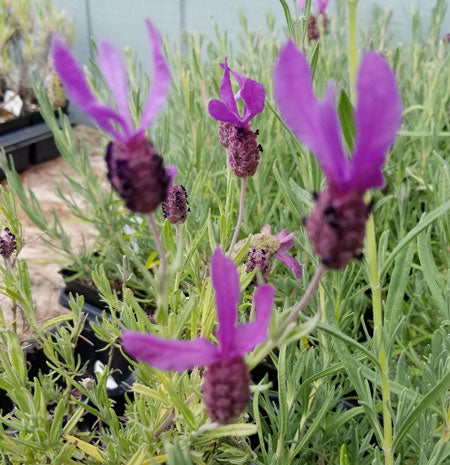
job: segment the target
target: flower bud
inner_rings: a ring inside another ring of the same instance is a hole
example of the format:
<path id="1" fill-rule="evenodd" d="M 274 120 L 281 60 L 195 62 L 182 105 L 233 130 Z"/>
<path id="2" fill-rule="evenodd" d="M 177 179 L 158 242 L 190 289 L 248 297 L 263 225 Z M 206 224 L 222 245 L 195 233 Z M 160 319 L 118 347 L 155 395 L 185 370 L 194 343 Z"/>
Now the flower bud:
<path id="1" fill-rule="evenodd" d="M 15 235 L 11 233 L 9 229 L 5 228 L 3 233 L 0 237 L 0 255 L 2 255 L 5 259 L 9 259 L 14 251 L 16 250 L 16 246 Z"/>
<path id="2" fill-rule="evenodd" d="M 266 283 L 268 281 L 271 268 L 271 254 L 264 249 L 252 249 L 249 253 L 245 269 L 248 274 L 256 268 L 259 267 L 261 273 Z"/>
<path id="3" fill-rule="evenodd" d="M 228 161 L 235 175 L 242 178 L 254 175 L 259 164 L 260 156 L 261 146 L 257 144 L 257 137 L 258 133 L 251 130 L 250 125 L 243 127 L 233 126 L 229 132 Z"/>
<path id="4" fill-rule="evenodd" d="M 354 191 L 343 194 L 328 186 L 318 197 L 314 208 L 307 222 L 307 233 L 313 245 L 314 252 L 319 256 L 326 267 L 334 269 L 342 268 L 349 262 L 358 255 L 358 251 L 363 247 L 365 232 L 365 224 L 369 214 L 369 206 L 365 203 L 361 194 Z"/>
<path id="5" fill-rule="evenodd" d="M 182 223 L 186 221 L 187 217 L 187 212 L 189 211 L 188 204 L 187 193 L 183 185 L 174 184 L 169 187 L 166 199 L 162 204 L 162 210 L 165 218 L 167 218 L 169 222 L 173 224 Z"/>
<path id="6" fill-rule="evenodd" d="M 203 377 L 204 381 L 202 386 L 203 398 L 208 416 L 215 422 L 222 424 L 226 424 L 237 418 L 241 414 L 245 411 L 250 394 L 250 376 L 247 365 L 241 356 L 232 360 L 227 360 L 208 366 L 205 371 Z"/>
<path id="7" fill-rule="evenodd" d="M 164 168 L 162 157 L 157 154 L 154 146 L 147 138 L 138 137 L 125 142 L 118 141 L 110 142 L 107 147 L 106 160 L 108 171 L 107 175 L 111 184 L 123 199 L 128 208 L 132 211 L 143 213 L 152 213 L 166 197 L 169 184 L 169 178 Z"/>
<path id="8" fill-rule="evenodd" d="M 310 14 L 308 21 L 308 25 L 307 32 L 308 40 L 312 41 L 314 40 L 318 40 L 320 35 L 316 17 L 312 14 Z"/>

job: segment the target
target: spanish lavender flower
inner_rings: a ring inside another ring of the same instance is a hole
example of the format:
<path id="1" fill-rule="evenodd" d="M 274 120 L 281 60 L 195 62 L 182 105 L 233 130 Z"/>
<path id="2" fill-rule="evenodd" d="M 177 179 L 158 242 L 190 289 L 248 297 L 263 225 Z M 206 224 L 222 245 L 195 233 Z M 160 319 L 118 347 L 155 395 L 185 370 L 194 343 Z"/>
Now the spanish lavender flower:
<path id="1" fill-rule="evenodd" d="M 210 101 L 208 107 L 212 117 L 219 121 L 219 140 L 222 146 L 228 149 L 228 161 L 235 175 L 242 178 L 254 175 L 259 164 L 261 147 L 257 142 L 258 131 L 253 131 L 249 123 L 252 118 L 263 111 L 265 104 L 265 91 L 263 85 L 235 71 L 229 67 L 226 59 L 221 63 L 224 73 L 220 88 L 220 95 L 222 100 L 214 99 Z M 231 84 L 230 72 L 236 78 L 240 90 L 234 95 Z M 241 98 L 244 102 L 244 108 L 242 116 L 238 111 L 237 102 Z"/>
<path id="2" fill-rule="evenodd" d="M 3 259 L 8 260 L 16 249 L 16 244 L 15 235 L 10 232 L 9 228 L 5 228 L 3 233 L 0 237 L 0 254 L 5 258 Z"/>
<path id="3" fill-rule="evenodd" d="M 165 198 L 169 184 L 169 178 L 164 168 L 162 158 L 158 155 L 154 145 L 145 137 L 145 131 L 166 99 L 171 80 L 169 68 L 163 56 L 160 38 L 152 24 L 147 19 L 146 23 L 152 47 L 154 77 L 147 101 L 142 114 L 140 125 L 134 129 L 128 101 L 128 81 L 126 68 L 119 52 L 110 43 L 104 42 L 100 43 L 98 48 L 100 67 L 108 85 L 115 99 L 116 109 L 98 101 L 91 91 L 81 69 L 68 49 L 56 38 L 53 43 L 53 55 L 54 67 L 64 84 L 69 95 L 82 111 L 91 117 L 101 129 L 110 134 L 114 140 L 108 144 L 106 158 L 108 170 L 108 178 L 114 188 L 124 200 L 130 210 L 143 213 L 152 213 Z"/>
<path id="4" fill-rule="evenodd" d="M 319 25 L 319 20 L 321 20 L 323 29 L 325 33 L 328 32 L 328 18 L 325 11 L 328 5 L 329 0 L 316 0 L 316 5 L 317 15 L 310 13 L 308 20 L 308 28 L 307 32 L 308 40 L 318 40 L 320 36 Z M 305 0 L 299 0 L 300 9 L 304 10 L 305 6 Z"/>
<path id="5" fill-rule="evenodd" d="M 125 330 L 122 337 L 125 350 L 133 356 L 158 369 L 166 370 L 185 371 L 200 365 L 206 367 L 203 377 L 203 398 L 209 417 L 215 422 L 223 424 L 229 423 L 244 411 L 249 397 L 250 378 L 248 368 L 243 359 L 243 355 L 251 350 L 266 339 L 275 290 L 272 286 L 265 284 L 257 288 L 253 297 L 256 317 L 254 321 L 245 324 L 237 325 L 240 290 L 239 276 L 234 261 L 225 257 L 220 248 L 213 253 L 211 264 L 212 282 L 215 292 L 217 311 L 219 326 L 216 334 L 218 345 L 202 337 L 186 341 L 160 338 L 156 336 Z"/>
<path id="6" fill-rule="evenodd" d="M 272 235 L 270 225 L 266 225 L 261 229 L 261 233 L 255 234 L 250 241 L 250 250 L 246 264 L 246 272 L 249 273 L 257 267 L 259 267 L 263 277 L 267 283 L 271 267 L 271 261 L 272 257 L 276 258 L 287 266 L 291 270 L 292 270 L 297 278 L 301 280 L 302 274 L 302 268 L 295 258 L 290 255 L 286 251 L 294 246 L 294 233 L 289 233 L 288 229 L 284 229 L 276 235 Z"/>
<path id="7" fill-rule="evenodd" d="M 401 122 L 402 105 L 396 86 L 394 75 L 384 58 L 370 51 L 365 53 L 359 71 L 357 83 L 358 100 L 355 112 L 357 134 L 353 156 L 349 160 L 345 155 L 341 140 L 339 121 L 334 102 L 335 87 L 330 84 L 322 101 L 315 97 L 311 83 L 311 73 L 305 56 L 297 50 L 293 42 L 288 42 L 280 52 L 274 72 L 274 83 L 275 95 L 282 117 L 295 134 L 317 157 L 327 178 L 328 186 L 317 197 L 315 206 L 307 222 L 307 231 L 315 252 L 320 256 L 323 264 L 329 268 L 342 268 L 349 262 L 363 245 L 365 226 L 370 208 L 364 201 L 364 192 L 370 188 L 381 187 L 384 183 L 382 168 L 388 150 L 394 141 Z"/>
<path id="8" fill-rule="evenodd" d="M 177 174 L 177 170 L 175 166 L 171 165 L 167 165 L 166 170 L 169 176 L 169 187 L 165 201 L 162 204 L 162 208 L 164 216 L 171 223 L 176 224 L 185 222 L 187 218 L 187 214 L 189 210 L 188 205 L 187 193 L 185 188 L 181 185 L 173 184 L 175 178 Z"/>

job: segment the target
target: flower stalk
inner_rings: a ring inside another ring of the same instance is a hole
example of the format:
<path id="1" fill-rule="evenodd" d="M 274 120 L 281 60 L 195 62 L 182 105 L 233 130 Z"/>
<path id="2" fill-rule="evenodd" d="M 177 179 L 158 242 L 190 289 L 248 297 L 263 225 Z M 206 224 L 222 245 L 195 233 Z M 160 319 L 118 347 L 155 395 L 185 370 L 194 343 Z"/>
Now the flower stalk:
<path id="1" fill-rule="evenodd" d="M 165 306 L 166 299 L 165 297 L 166 287 L 167 261 L 165 249 L 161 240 L 159 236 L 159 231 L 154 219 L 152 212 L 146 216 L 148 222 L 149 228 L 154 238 L 155 244 L 158 254 L 160 261 L 160 273 L 158 283 L 158 295 L 157 304 L 158 310 Z"/>
<path id="2" fill-rule="evenodd" d="M 392 446 L 392 419 L 390 407 L 389 367 L 385 344 L 383 338 L 383 322 L 381 294 L 377 257 L 377 249 L 374 220 L 372 213 L 368 219 L 366 225 L 367 248 L 370 276 L 370 283 L 372 294 L 372 303 L 374 323 L 374 334 L 378 359 L 380 364 L 381 390 L 383 410 L 383 448 L 385 459 L 385 465 L 394 465 L 394 460 Z M 358 59 L 357 40 L 357 6 L 358 0 L 348 0 L 349 58 L 349 66 L 351 98 L 352 103 L 355 104 L 356 100 L 356 72 Z"/>
<path id="3" fill-rule="evenodd" d="M 235 230 L 232 239 L 228 254 L 231 255 L 237 240 L 238 235 L 242 224 L 244 209 L 245 195 L 246 191 L 247 177 L 243 177 L 245 178 L 242 178 L 241 191 L 240 197 L 239 210 L 238 218 Z"/>
<path id="4" fill-rule="evenodd" d="M 349 60 L 350 82 L 350 91 L 351 99 L 353 103 L 356 101 L 356 77 L 358 60 L 357 37 L 357 6 L 358 0 L 348 0 L 347 4 L 348 6 L 348 28 L 349 50 Z"/>
<path id="5" fill-rule="evenodd" d="M 367 242 L 368 256 L 370 275 L 370 283 L 372 294 L 372 301 L 374 325 L 375 348 L 378 349 L 378 358 L 380 366 L 381 389 L 383 412 L 383 447 L 385 458 L 385 465 L 394 465 L 394 460 L 392 446 L 393 439 L 392 434 L 392 421 L 390 400 L 389 371 L 389 367 L 385 344 L 383 336 L 383 321 L 381 295 L 381 290 L 377 259 L 377 250 L 373 215 L 370 215 L 367 224 Z"/>

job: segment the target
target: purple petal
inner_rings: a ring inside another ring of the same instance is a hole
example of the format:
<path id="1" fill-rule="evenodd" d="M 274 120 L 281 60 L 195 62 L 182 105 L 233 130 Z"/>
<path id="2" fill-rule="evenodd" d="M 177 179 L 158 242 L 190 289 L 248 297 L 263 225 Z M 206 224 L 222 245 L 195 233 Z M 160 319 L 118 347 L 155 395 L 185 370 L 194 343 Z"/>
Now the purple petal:
<path id="1" fill-rule="evenodd" d="M 316 0 L 316 5 L 318 13 L 320 13 L 324 11 L 327 7 L 329 2 L 329 0 Z"/>
<path id="2" fill-rule="evenodd" d="M 274 236 L 279 241 L 280 245 L 279 251 L 283 251 L 291 248 L 294 246 L 294 242 L 295 234 L 293 233 L 289 233 L 288 229 L 284 229 Z"/>
<path id="3" fill-rule="evenodd" d="M 239 326 L 235 329 L 232 344 L 232 356 L 238 356 L 248 352 L 268 337 L 268 330 L 275 292 L 275 288 L 267 284 L 265 284 L 258 287 L 254 294 L 253 299 L 255 310 L 255 321 L 245 324 Z"/>
<path id="4" fill-rule="evenodd" d="M 227 64 L 227 57 L 225 57 L 224 63 L 220 63 L 224 70 L 224 72 L 219 91 L 221 97 L 223 102 L 228 110 L 234 114 L 238 115 L 238 111 L 235 99 L 232 88 L 230 76 L 230 69 Z"/>
<path id="5" fill-rule="evenodd" d="M 138 131 L 138 134 L 146 130 L 149 126 L 159 110 L 166 101 L 171 82 L 171 76 L 169 68 L 162 51 L 162 46 L 160 37 L 157 31 L 149 20 L 146 20 L 146 24 L 152 48 L 153 68 L 153 77 L 149 93 L 145 107 L 142 114 L 141 123 Z"/>
<path id="6" fill-rule="evenodd" d="M 262 227 L 261 232 L 262 234 L 271 235 L 271 226 L 268 224 L 266 224 L 266 225 Z"/>
<path id="7" fill-rule="evenodd" d="M 168 176 L 170 185 L 173 184 L 177 174 L 177 169 L 174 165 L 170 164 L 168 164 L 165 168 L 166 173 Z"/>
<path id="8" fill-rule="evenodd" d="M 229 67 L 230 71 L 236 79 L 241 90 L 244 87 L 245 83 L 248 78 L 243 74 L 236 71 Z"/>
<path id="9" fill-rule="evenodd" d="M 209 112 L 213 118 L 219 121 L 228 122 L 232 123 L 236 125 L 240 125 L 240 120 L 236 114 L 232 113 L 221 100 L 213 99 L 209 101 L 208 108 Z"/>
<path id="10" fill-rule="evenodd" d="M 382 166 L 385 160 L 388 149 L 393 143 L 401 123 L 402 105 L 393 73 L 385 59 L 373 52 L 364 53 L 358 76 L 357 85 L 358 98 L 356 110 L 356 118 L 357 136 L 355 153 L 352 160 L 351 173 L 351 187 L 362 192 L 369 188 L 383 186 Z"/>
<path id="11" fill-rule="evenodd" d="M 303 10 L 301 11 L 303 11 L 305 7 L 305 0 L 298 0 L 299 7 Z"/>
<path id="12" fill-rule="evenodd" d="M 204 338 L 198 338 L 190 340 L 184 340 L 164 339 L 150 334 L 146 334 L 132 331 L 123 331 L 122 338 L 124 348 L 127 353 L 155 368 L 166 370 L 182 371 L 191 369 L 197 366 L 206 366 L 217 362 L 221 359 L 219 348 L 210 341 Z"/>
<path id="13" fill-rule="evenodd" d="M 55 69 L 62 81 L 68 94 L 74 103 L 85 113 L 95 120 L 98 126 L 120 140 L 122 137 L 114 128 L 110 120 L 112 119 L 117 122 L 124 128 L 126 124 L 121 116 L 110 107 L 97 101 L 90 89 L 87 83 L 83 72 L 70 52 L 63 44 L 62 42 L 55 38 L 52 45 L 52 56 Z"/>
<path id="14" fill-rule="evenodd" d="M 237 311 L 240 294 L 240 285 L 239 278 L 236 267 L 233 260 L 225 257 L 221 249 L 219 247 L 214 253 L 211 262 L 211 269 L 212 281 L 215 292 L 215 297 L 219 327 L 217 333 L 217 337 L 222 353 L 226 356 L 229 352 L 237 319 Z"/>
<path id="15" fill-rule="evenodd" d="M 300 140 L 316 155 L 329 181 L 339 186 L 345 182 L 348 163 L 343 150 L 340 137 L 340 128 L 334 102 L 333 88 L 329 87 L 323 102 L 319 101 L 315 96 L 311 84 L 311 73 L 305 56 L 297 50 L 293 42 L 289 41 L 280 51 L 274 72 L 274 88 L 275 96 L 281 115 L 286 123 Z"/>
<path id="16" fill-rule="evenodd" d="M 127 135 L 130 135 L 132 127 L 132 122 L 129 108 L 128 93 L 128 79 L 127 74 L 123 60 L 117 49 L 107 42 L 100 42 L 98 49 L 99 61 L 102 72 L 115 99 L 118 110 L 126 123 Z"/>
<path id="17" fill-rule="evenodd" d="M 282 250 L 278 250 L 276 254 L 275 253 L 275 258 L 277 259 L 283 263 L 291 270 L 292 270 L 297 278 L 300 279 L 302 278 L 302 267 L 295 258 L 288 253 Z"/>
<path id="18" fill-rule="evenodd" d="M 244 86 L 241 90 L 240 96 L 243 100 L 245 104 L 245 108 L 243 118 L 242 116 L 241 120 L 244 126 L 255 116 L 263 111 L 265 104 L 265 91 L 263 85 L 251 79 L 246 79 Z"/>

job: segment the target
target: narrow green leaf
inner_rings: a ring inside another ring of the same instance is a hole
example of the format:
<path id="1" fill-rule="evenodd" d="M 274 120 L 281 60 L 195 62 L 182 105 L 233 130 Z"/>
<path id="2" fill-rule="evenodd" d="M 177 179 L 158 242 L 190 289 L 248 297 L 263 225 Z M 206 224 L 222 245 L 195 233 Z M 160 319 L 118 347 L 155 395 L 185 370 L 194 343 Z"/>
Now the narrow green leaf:
<path id="1" fill-rule="evenodd" d="M 340 93 L 338 105 L 338 112 L 343 134 L 348 148 L 351 153 L 353 150 L 354 140 L 356 132 L 355 122 L 354 124 L 353 108 L 351 102 L 347 94 L 343 88 Z"/>

